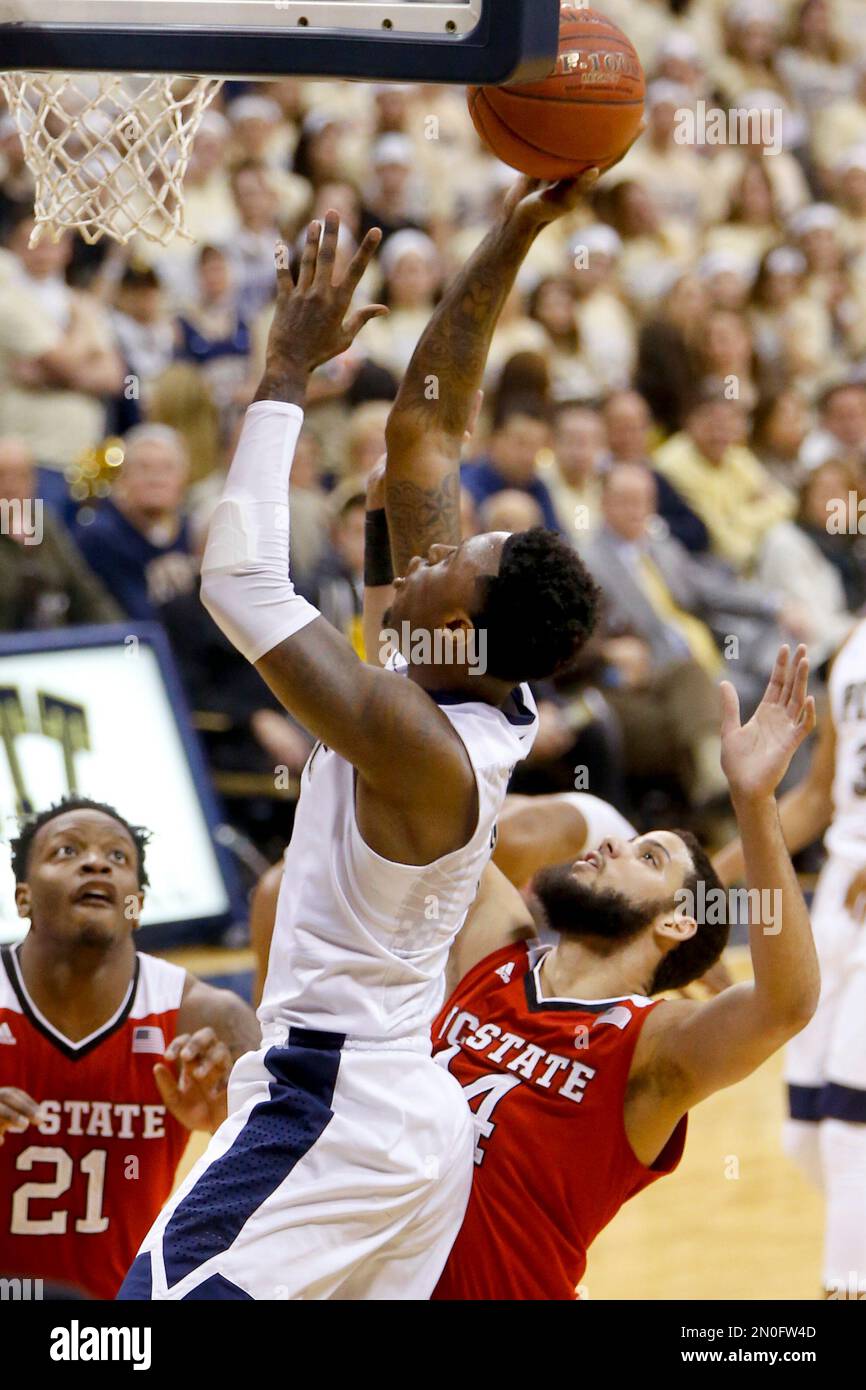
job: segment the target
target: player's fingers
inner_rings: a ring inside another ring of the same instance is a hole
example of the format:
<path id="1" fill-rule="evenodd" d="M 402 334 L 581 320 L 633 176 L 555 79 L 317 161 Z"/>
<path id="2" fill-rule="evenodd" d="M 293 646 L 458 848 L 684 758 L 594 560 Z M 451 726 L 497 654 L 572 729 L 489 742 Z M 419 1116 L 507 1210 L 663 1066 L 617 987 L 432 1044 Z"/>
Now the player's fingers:
<path id="1" fill-rule="evenodd" d="M 321 223 L 315 220 L 308 226 L 297 283 L 298 291 L 307 292 L 311 287 L 315 278 L 322 230 Z"/>
<path id="2" fill-rule="evenodd" d="M 807 698 L 810 669 L 805 647 L 800 647 L 794 660 L 787 705 L 788 711 L 793 719 L 799 720 L 803 712 Z"/>
<path id="3" fill-rule="evenodd" d="M 346 295 L 348 300 L 352 298 L 376 251 L 381 243 L 383 234 L 380 228 L 373 228 L 368 232 L 354 256 L 340 287 Z"/>
<path id="4" fill-rule="evenodd" d="M 332 287 L 334 265 L 336 258 L 340 227 L 340 218 L 337 212 L 330 210 L 325 217 L 324 231 L 319 249 L 314 279 L 314 288 L 321 290 Z"/>
<path id="5" fill-rule="evenodd" d="M 730 681 L 723 681 L 720 686 L 720 691 L 722 710 L 721 732 L 723 737 L 739 729 L 741 724 L 739 695 Z"/>
<path id="6" fill-rule="evenodd" d="M 200 1081 L 208 1077 L 218 1075 L 227 1076 L 232 1067 L 231 1055 L 224 1043 L 218 1041 L 192 1069 L 193 1076 Z"/>
<path id="7" fill-rule="evenodd" d="M 797 726 L 801 737 L 800 742 L 805 741 L 814 731 L 817 726 L 817 713 L 815 697 L 810 695 L 806 701 Z"/>
<path id="8" fill-rule="evenodd" d="M 786 707 L 790 708 L 796 683 L 801 665 L 807 658 L 807 648 L 801 644 L 795 649 L 786 671 L 781 700 Z"/>
<path id="9" fill-rule="evenodd" d="M 779 650 L 763 699 L 767 702 L 775 703 L 780 701 L 781 695 L 784 688 L 790 653 L 789 648 L 786 643 Z"/>
<path id="10" fill-rule="evenodd" d="M 583 172 L 576 181 L 576 186 L 574 191 L 576 195 L 574 201 L 592 192 L 601 175 L 602 171 L 599 167 L 595 166 Z"/>
<path id="11" fill-rule="evenodd" d="M 17 1121 L 24 1119 L 25 1123 L 22 1128 L 32 1121 L 38 1121 L 42 1119 L 41 1106 L 26 1093 L 17 1087 L 4 1088 L 0 1094 L 0 1117 Z"/>
<path id="12" fill-rule="evenodd" d="M 164 1057 L 166 1061 L 173 1061 L 177 1059 L 182 1048 L 189 1042 L 191 1035 L 187 1034 L 177 1035 L 172 1041 L 164 1053 Z"/>
<path id="13" fill-rule="evenodd" d="M 202 1057 L 218 1040 L 214 1030 L 209 1026 L 205 1026 L 191 1035 L 184 1045 L 180 1052 L 180 1059 L 182 1063 L 190 1064 Z"/>
<path id="14" fill-rule="evenodd" d="M 355 312 L 346 323 L 345 330 L 351 343 L 366 324 L 373 319 L 386 316 L 390 311 L 385 305 L 371 305 Z"/>
<path id="15" fill-rule="evenodd" d="M 160 1061 L 153 1067 L 153 1075 L 161 1096 L 166 1105 L 170 1110 L 181 1100 L 181 1090 L 171 1069 Z"/>

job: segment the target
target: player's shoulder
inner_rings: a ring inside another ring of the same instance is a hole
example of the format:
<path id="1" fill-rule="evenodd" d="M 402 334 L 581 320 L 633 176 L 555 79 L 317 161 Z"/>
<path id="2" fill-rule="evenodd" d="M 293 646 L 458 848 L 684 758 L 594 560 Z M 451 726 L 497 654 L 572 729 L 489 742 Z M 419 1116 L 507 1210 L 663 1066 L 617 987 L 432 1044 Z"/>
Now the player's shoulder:
<path id="1" fill-rule="evenodd" d="M 510 984 L 525 977 L 533 969 L 540 943 L 534 940 L 508 944 L 483 957 L 464 977 L 454 992 L 454 998 L 458 1000 L 485 986 L 492 989 Z M 545 948 L 541 947 L 542 955 Z"/>
<path id="2" fill-rule="evenodd" d="M 186 969 L 170 961 L 142 952 L 137 952 L 137 983 L 130 1016 L 136 1018 L 177 1011 L 181 1004 L 188 976 Z"/>

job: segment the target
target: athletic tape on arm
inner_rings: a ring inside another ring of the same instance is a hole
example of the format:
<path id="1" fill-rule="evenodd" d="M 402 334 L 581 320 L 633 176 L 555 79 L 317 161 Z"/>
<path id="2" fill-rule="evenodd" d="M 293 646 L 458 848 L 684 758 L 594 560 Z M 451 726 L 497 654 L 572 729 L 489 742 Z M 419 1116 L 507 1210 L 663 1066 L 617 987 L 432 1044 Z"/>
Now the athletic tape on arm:
<path id="1" fill-rule="evenodd" d="M 291 468 L 305 413 L 296 405 L 265 401 L 250 405 L 221 499 L 212 518 L 202 566 L 201 599 L 209 614 L 235 646 L 252 664 L 320 616 L 318 610 L 297 594 L 289 576 L 290 513 L 289 498 Z"/>

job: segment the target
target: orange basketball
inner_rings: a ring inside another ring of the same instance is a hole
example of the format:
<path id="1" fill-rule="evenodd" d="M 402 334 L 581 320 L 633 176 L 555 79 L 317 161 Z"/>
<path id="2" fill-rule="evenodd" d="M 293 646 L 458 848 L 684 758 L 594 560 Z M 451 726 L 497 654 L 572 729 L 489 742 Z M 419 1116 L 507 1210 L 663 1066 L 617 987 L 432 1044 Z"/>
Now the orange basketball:
<path id="1" fill-rule="evenodd" d="M 477 131 L 489 148 L 504 162 L 523 173 L 548 181 L 571 177 L 595 165 L 602 169 L 622 155 L 638 132 L 644 109 L 645 80 L 638 54 L 626 34 L 594 9 L 562 4 L 559 53 L 554 73 L 540 82 L 500 87 L 470 87 L 468 95 L 470 112 Z"/>

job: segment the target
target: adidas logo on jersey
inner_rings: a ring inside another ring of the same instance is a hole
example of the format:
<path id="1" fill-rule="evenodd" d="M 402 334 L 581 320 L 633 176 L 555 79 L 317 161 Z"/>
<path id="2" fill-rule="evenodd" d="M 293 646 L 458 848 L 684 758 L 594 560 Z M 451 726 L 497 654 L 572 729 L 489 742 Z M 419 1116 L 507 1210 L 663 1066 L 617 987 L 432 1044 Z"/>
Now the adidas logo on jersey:
<path id="1" fill-rule="evenodd" d="M 18 1042 L 12 1031 L 8 1022 L 4 1021 L 0 1026 L 0 1044 L 14 1045 Z"/>
<path id="2" fill-rule="evenodd" d="M 495 973 L 500 977 L 505 984 L 510 983 L 511 978 L 516 963 L 512 961 L 496 969 Z"/>

